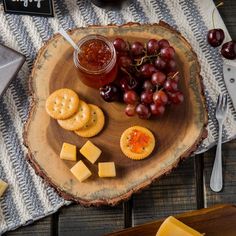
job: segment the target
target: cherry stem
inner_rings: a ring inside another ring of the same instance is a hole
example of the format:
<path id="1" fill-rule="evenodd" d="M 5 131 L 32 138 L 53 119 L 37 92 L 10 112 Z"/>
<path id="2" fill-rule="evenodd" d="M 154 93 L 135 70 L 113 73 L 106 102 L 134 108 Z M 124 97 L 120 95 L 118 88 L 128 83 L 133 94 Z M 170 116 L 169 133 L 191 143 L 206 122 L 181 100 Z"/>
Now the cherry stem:
<path id="1" fill-rule="evenodd" d="M 216 9 L 221 6 L 224 5 L 224 2 L 219 2 L 221 3 L 217 4 L 213 10 L 212 15 L 212 16 L 213 29 L 215 29 L 214 15 L 215 9 Z"/>

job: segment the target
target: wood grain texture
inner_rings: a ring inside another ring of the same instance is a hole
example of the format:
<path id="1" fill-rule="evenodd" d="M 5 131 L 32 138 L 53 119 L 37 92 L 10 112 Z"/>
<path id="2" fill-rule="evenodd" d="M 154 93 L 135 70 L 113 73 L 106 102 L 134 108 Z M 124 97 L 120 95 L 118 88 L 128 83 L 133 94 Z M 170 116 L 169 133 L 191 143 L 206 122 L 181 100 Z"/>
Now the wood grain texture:
<path id="1" fill-rule="evenodd" d="M 41 50 L 34 66 L 30 83 L 33 93 L 33 104 L 24 135 L 26 145 L 29 151 L 29 159 L 38 174 L 45 178 L 47 182 L 54 186 L 64 198 L 79 202 L 84 205 L 114 205 L 122 200 L 126 200 L 135 192 L 146 187 L 162 175 L 171 171 L 172 168 L 177 166 L 180 160 L 189 156 L 196 148 L 198 143 L 206 136 L 205 128 L 207 118 L 200 74 L 200 67 L 196 55 L 189 44 L 181 35 L 166 24 L 162 23 L 158 24 L 148 25 L 129 24 L 119 27 L 115 26 L 99 27 L 101 26 L 78 29 L 70 32 L 72 38 L 77 41 L 85 35 L 95 33 L 105 35 L 111 39 L 119 36 L 130 42 L 137 40 L 144 42 L 150 38 L 166 38 L 175 49 L 182 79 L 180 85 L 185 97 L 184 103 L 170 108 L 161 119 L 142 120 L 137 117 L 131 118 L 124 114 L 124 104 L 118 103 L 106 103 L 100 97 L 99 92 L 84 85 L 78 78 L 72 58 L 73 49 L 61 36 L 57 35 L 47 43 L 45 47 Z M 88 164 L 93 173 L 93 177 L 81 184 L 68 169 L 75 163 L 69 164 L 62 161 L 59 157 L 60 150 L 63 142 L 68 142 L 81 147 L 87 140 L 79 137 L 75 134 L 63 129 L 45 113 L 45 101 L 51 92 L 64 87 L 74 89 L 82 99 L 89 103 L 94 103 L 102 108 L 106 117 L 106 125 L 102 132 L 90 140 L 103 150 L 100 160 L 105 161 L 109 160 L 116 162 L 117 177 L 112 179 L 102 179 L 97 176 L 97 166 Z M 133 161 L 125 157 L 119 148 L 120 137 L 123 131 L 132 125 L 139 125 L 149 128 L 154 134 L 157 140 L 157 147 L 148 159 L 140 161 Z"/>
<path id="2" fill-rule="evenodd" d="M 178 214 L 186 211 L 193 210 L 197 209 L 195 193 L 195 183 L 193 162 L 193 158 L 190 158 L 179 165 L 179 167 L 173 171 L 170 175 L 162 177 L 161 179 L 150 188 L 139 194 L 133 196 L 133 213 L 134 225 L 140 224 L 156 219 L 165 217 L 169 215 Z"/>
<path id="3" fill-rule="evenodd" d="M 236 142 L 235 140 L 228 143 L 224 144 L 222 148 L 223 168 L 223 189 L 221 192 L 217 193 L 213 192 L 210 188 L 209 186 L 211 173 L 215 156 L 215 148 L 212 149 L 206 153 L 205 152 L 204 159 L 204 168 L 205 190 L 205 205 L 206 207 L 211 206 L 218 203 L 232 203 L 236 204 L 236 170 Z"/>
<path id="4" fill-rule="evenodd" d="M 220 205 L 222 206 L 217 206 L 213 208 L 199 210 L 182 214 L 175 217 L 177 218 L 186 224 L 202 233 L 204 233 L 208 236 L 235 236 L 236 228 L 236 207 L 228 205 Z M 164 220 L 160 220 L 153 222 L 149 223 L 132 228 L 113 233 L 105 236 L 142 236 L 146 235 L 151 236 L 155 236 L 157 231 Z"/>
<path id="5" fill-rule="evenodd" d="M 4 236 L 17 236 L 21 235 L 30 236 L 34 235 L 35 236 L 51 236 L 53 232 L 53 221 L 52 223 L 53 218 L 51 215 L 40 220 L 35 222 L 32 224 L 28 226 L 22 227 L 21 228 L 14 231 L 10 231 L 4 234 Z"/>
<path id="6" fill-rule="evenodd" d="M 58 235 L 61 236 L 74 236 L 72 235 L 87 236 L 94 235 L 98 236 L 103 235 L 106 233 L 121 229 L 124 227 L 124 219 L 123 217 L 122 204 L 112 208 L 110 207 L 103 207 L 97 208 L 93 207 L 87 208 L 77 205 L 73 205 L 68 207 L 64 207 L 60 210 L 58 226 Z"/>
<path id="7" fill-rule="evenodd" d="M 229 32 L 232 38 L 232 39 L 236 40 L 236 1 L 232 0 L 224 0 L 224 5 L 218 9 Z"/>

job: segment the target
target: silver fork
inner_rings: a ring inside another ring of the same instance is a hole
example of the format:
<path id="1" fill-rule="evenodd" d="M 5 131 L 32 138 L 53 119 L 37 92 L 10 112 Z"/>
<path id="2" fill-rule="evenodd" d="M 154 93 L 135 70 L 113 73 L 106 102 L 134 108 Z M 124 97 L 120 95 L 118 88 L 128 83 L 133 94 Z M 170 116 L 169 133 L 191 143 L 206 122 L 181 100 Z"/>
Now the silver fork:
<path id="1" fill-rule="evenodd" d="M 211 189 L 216 192 L 217 192 L 221 191 L 223 186 L 222 167 L 222 153 L 221 149 L 222 143 L 222 126 L 225 119 L 228 108 L 227 98 L 226 94 L 222 95 L 220 94 L 218 97 L 218 99 L 216 109 L 216 118 L 218 122 L 219 126 L 218 135 L 218 141 L 213 169 L 211 174 L 210 185 Z"/>

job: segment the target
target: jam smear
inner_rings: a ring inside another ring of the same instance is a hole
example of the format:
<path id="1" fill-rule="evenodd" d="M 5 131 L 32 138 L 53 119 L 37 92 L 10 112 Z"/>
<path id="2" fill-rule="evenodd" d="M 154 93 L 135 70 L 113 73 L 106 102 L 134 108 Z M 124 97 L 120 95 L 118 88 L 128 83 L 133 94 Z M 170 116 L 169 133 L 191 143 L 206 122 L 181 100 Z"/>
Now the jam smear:
<path id="1" fill-rule="evenodd" d="M 146 134 L 145 133 L 135 129 L 131 132 L 130 137 L 128 144 L 129 145 L 132 152 L 137 153 L 142 153 L 146 146 L 147 147 L 149 145 L 150 137 Z"/>
<path id="2" fill-rule="evenodd" d="M 101 40 L 97 39 L 93 39 L 84 43 L 81 47 L 81 51 L 78 55 L 78 59 L 81 65 L 87 69 L 87 70 L 96 71 L 104 68 L 111 60 L 112 55 L 109 47 L 106 43 Z"/>

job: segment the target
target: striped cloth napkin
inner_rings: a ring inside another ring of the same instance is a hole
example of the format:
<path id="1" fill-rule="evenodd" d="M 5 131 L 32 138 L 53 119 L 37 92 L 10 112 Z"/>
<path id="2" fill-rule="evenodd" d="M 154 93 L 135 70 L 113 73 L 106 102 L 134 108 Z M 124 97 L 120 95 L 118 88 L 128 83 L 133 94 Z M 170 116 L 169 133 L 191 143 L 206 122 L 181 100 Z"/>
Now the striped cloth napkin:
<path id="1" fill-rule="evenodd" d="M 217 136 L 217 128 L 214 111 L 218 93 L 227 91 L 222 78 L 222 59 L 218 51 L 207 44 L 205 36 L 208 29 L 212 28 L 211 15 L 214 4 L 211 0 L 206 1 L 198 0 L 142 0 L 132 1 L 128 7 L 115 11 L 106 10 L 93 6 L 89 0 L 54 0 L 55 10 L 55 18 L 50 18 L 4 14 L 2 5 L 0 5 L 0 42 L 26 55 L 26 62 L 18 75 L 18 79 L 13 81 L 6 93 L 0 100 L 0 178 L 8 182 L 9 187 L 0 202 L 0 234 L 4 232 L 32 222 L 56 211 L 63 205 L 69 203 L 62 199 L 52 188 L 47 186 L 41 178 L 37 176 L 25 158 L 27 151 L 23 144 L 22 130 L 28 116 L 30 97 L 27 82 L 37 53 L 46 40 L 50 39 L 55 34 L 61 26 L 65 29 L 97 24 L 105 25 L 110 23 L 121 24 L 128 22 L 153 23 L 164 20 L 178 30 L 189 40 L 197 54 L 202 67 L 202 75 L 206 89 L 205 93 L 209 112 L 208 138 L 199 147 L 198 152 L 204 152 L 215 143 Z M 230 102 L 230 107 L 223 131 L 224 141 L 228 141 L 236 136 L 235 113 Z M 217 11 L 216 15 L 216 26 L 222 28 L 227 31 Z"/>

